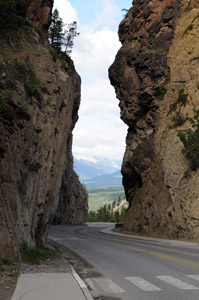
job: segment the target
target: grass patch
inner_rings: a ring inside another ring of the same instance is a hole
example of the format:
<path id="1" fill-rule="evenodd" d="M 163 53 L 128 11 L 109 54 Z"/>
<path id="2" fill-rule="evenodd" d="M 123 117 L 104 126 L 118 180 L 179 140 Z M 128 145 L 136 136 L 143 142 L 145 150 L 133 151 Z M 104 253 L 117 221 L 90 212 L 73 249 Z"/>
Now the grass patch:
<path id="1" fill-rule="evenodd" d="M 26 241 L 23 241 L 21 247 L 21 254 L 23 261 L 24 261 L 30 264 L 41 264 L 41 263 L 46 261 L 57 257 L 57 253 L 55 251 L 47 249 L 41 249 L 34 247 L 29 247 Z"/>
<path id="2" fill-rule="evenodd" d="M 6 183 L 10 182 L 9 181 L 6 177 L 2 176 L 0 178 L 0 184 Z"/>
<path id="3" fill-rule="evenodd" d="M 167 93 L 167 89 L 166 88 L 163 84 L 159 84 L 158 86 L 157 84 L 157 90 L 159 94 L 160 94 L 162 99 L 163 99 L 165 94 Z"/>
<path id="4" fill-rule="evenodd" d="M 7 258 L 2 258 L 2 263 L 6 265 L 10 265 L 14 263 L 14 261 Z"/>
<path id="5" fill-rule="evenodd" d="M 175 113 L 178 107 L 179 110 L 179 114 L 182 106 L 184 106 L 185 107 L 187 103 L 188 95 L 189 94 L 185 94 L 184 89 L 180 89 L 177 100 L 173 103 L 170 105 L 169 110 L 167 114 L 167 116 L 171 115 L 174 111 Z"/>
<path id="6" fill-rule="evenodd" d="M 188 25 L 183 34 L 183 36 L 189 31 L 193 29 L 193 24 L 192 23 Z"/>
<path id="7" fill-rule="evenodd" d="M 40 99 L 40 93 L 41 91 L 45 92 L 47 91 L 46 87 L 38 78 L 36 74 L 31 68 L 26 66 L 23 62 L 18 62 L 16 59 L 13 63 L 17 73 L 16 76 L 18 80 L 18 78 L 22 80 L 23 80 L 26 91 L 30 97 L 33 96 L 38 99 Z"/>
<path id="8" fill-rule="evenodd" d="M 68 68 L 68 64 L 66 60 L 65 60 L 63 55 L 62 53 L 58 53 L 56 50 L 52 49 L 49 50 L 49 51 L 52 56 L 53 56 L 53 59 L 56 63 L 56 60 L 60 61 L 62 67 L 67 70 Z"/>
<path id="9" fill-rule="evenodd" d="M 0 115 L 6 111 L 9 107 L 8 101 L 11 95 L 11 94 L 8 90 L 4 90 L 0 89 Z"/>
<path id="10" fill-rule="evenodd" d="M 192 127 L 185 130 L 178 130 L 178 136 L 183 144 L 185 148 L 181 151 L 190 162 L 192 170 L 195 170 L 199 168 L 199 110 L 194 109 L 194 115 L 193 117 L 188 119 Z"/>
<path id="11" fill-rule="evenodd" d="M 180 112 L 176 112 L 175 115 L 172 116 L 172 122 L 173 122 L 172 126 L 169 127 L 170 129 L 175 128 L 179 126 L 182 126 L 188 119 L 188 117 L 184 117 Z"/>

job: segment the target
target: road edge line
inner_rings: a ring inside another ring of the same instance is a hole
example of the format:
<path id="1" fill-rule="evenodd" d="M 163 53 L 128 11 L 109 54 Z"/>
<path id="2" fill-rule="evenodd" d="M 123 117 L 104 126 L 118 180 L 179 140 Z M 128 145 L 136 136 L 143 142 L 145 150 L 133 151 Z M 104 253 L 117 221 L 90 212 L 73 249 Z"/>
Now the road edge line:
<path id="1" fill-rule="evenodd" d="M 109 229 L 111 228 L 100 229 L 99 232 L 106 235 L 119 236 L 124 238 L 128 238 L 138 240 L 140 240 L 152 242 L 159 242 L 163 244 L 171 245 L 179 247 L 192 248 L 192 249 L 197 248 L 199 247 L 199 242 L 188 242 L 179 240 L 155 238 L 151 237 L 138 236 L 132 235 L 128 235 L 124 233 L 120 233 L 112 231 L 113 228 Z"/>
<path id="2" fill-rule="evenodd" d="M 93 298 L 84 281 L 83 281 L 75 270 L 73 266 L 70 264 L 72 274 L 74 278 L 77 282 L 81 289 L 86 299 L 87 300 L 94 300 L 94 298 Z"/>

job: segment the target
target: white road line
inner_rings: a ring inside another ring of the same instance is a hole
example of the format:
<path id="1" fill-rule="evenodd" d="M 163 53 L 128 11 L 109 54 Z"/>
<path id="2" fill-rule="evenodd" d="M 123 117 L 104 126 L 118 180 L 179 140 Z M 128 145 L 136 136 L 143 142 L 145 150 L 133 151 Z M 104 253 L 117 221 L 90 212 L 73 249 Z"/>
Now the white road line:
<path id="1" fill-rule="evenodd" d="M 195 280 L 199 281 L 199 275 L 186 275 L 186 276 Z"/>
<path id="2" fill-rule="evenodd" d="M 144 291 L 159 291 L 162 290 L 149 282 L 145 280 L 140 277 L 125 277 L 125 279 L 129 281 Z"/>
<path id="3" fill-rule="evenodd" d="M 105 294 L 120 293 L 124 293 L 125 291 L 117 285 L 111 280 L 107 278 L 101 277 L 97 278 L 88 278 L 87 281 L 91 287 L 95 290 L 97 287 L 97 290 L 102 290 L 100 291 L 107 293 Z"/>
<path id="4" fill-rule="evenodd" d="M 83 240 L 85 239 L 77 238 L 58 238 L 49 236 L 49 238 L 53 239 L 54 241 L 67 240 Z"/>
<path id="5" fill-rule="evenodd" d="M 76 272 L 72 265 L 70 265 L 72 272 L 73 275 L 76 280 L 82 289 L 83 288 L 87 288 L 86 284 L 84 282 L 79 276 Z"/>
<path id="6" fill-rule="evenodd" d="M 187 290 L 198 289 L 198 288 L 192 285 L 177 279 L 171 276 L 155 276 L 159 279 L 175 287 L 183 290 Z"/>

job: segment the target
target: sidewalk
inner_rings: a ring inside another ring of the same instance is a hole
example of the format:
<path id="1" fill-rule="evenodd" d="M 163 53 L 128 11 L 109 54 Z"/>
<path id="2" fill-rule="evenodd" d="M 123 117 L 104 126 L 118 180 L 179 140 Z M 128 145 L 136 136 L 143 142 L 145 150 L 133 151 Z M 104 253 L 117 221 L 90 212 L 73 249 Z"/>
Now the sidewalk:
<path id="1" fill-rule="evenodd" d="M 15 291 L 11 300 L 80 300 L 94 300 L 84 282 L 81 279 L 72 266 L 64 259 L 52 265 L 52 263 L 36 266 L 28 266 L 22 267 L 21 273 L 19 277 Z M 100 230 L 101 233 L 119 237 L 137 240 L 144 240 L 154 242 L 159 242 L 165 244 L 170 244 L 174 246 L 182 247 L 197 248 L 198 250 L 199 244 L 197 243 L 193 243 L 174 240 L 152 238 L 148 237 L 136 236 L 119 232 L 112 231 L 113 227 L 114 226 Z"/>
<path id="2" fill-rule="evenodd" d="M 11 300 L 76 300 L 94 300 L 90 293 L 88 289 L 77 273 L 75 271 L 71 265 L 65 260 L 60 262 L 60 266 L 52 267 L 49 263 L 49 266 L 26 266 L 24 271 L 22 265 L 22 272 L 19 277 L 15 291 Z"/>

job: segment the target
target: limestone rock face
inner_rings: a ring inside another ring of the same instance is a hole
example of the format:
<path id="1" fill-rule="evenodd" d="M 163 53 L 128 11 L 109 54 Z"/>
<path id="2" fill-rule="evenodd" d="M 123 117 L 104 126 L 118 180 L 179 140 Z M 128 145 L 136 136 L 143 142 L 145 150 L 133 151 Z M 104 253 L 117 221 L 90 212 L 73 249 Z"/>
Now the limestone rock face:
<path id="1" fill-rule="evenodd" d="M 35 1 L 32 1 L 29 6 L 28 11 L 28 15 L 29 19 L 39 28 L 48 30 L 47 29 L 49 28 L 51 20 L 52 7 L 53 7 L 54 0 L 39 0 Z"/>
<path id="2" fill-rule="evenodd" d="M 0 257 L 19 257 L 19 250 L 22 240 L 27 241 L 29 245 L 36 245 L 45 246 L 48 230 L 60 201 L 66 207 L 64 219 L 64 223 L 71 223 L 71 217 L 74 223 L 84 223 L 87 215 L 87 196 L 73 170 L 71 149 L 72 131 L 78 118 L 78 110 L 80 102 L 80 78 L 75 70 L 72 60 L 68 57 L 64 63 L 55 58 L 45 35 L 33 28 L 26 32 L 21 33 L 20 38 L 6 43 L 1 43 L 0 70 L 0 190 Z M 73 215 L 66 209 L 73 208 Z M 50 1 L 41 1 L 46 3 Z"/>
<path id="3" fill-rule="evenodd" d="M 65 171 L 64 175 L 62 179 L 62 183 L 59 196 L 59 204 L 54 216 L 53 224 L 63 225 L 66 224 L 84 224 L 87 218 L 88 204 L 88 194 L 86 190 L 79 181 L 77 175 L 73 169 L 73 160 L 71 150 L 72 140 L 72 136 L 69 136 L 68 143 L 67 156 L 66 154 L 67 160 L 67 164 L 68 168 Z"/>
<path id="4" fill-rule="evenodd" d="M 199 109 L 198 99 L 199 93 L 197 81 L 199 73 L 198 47 L 199 43 L 197 27 L 198 27 L 199 1 L 171 1 L 167 0 L 159 1 L 135 0 L 134 5 L 129 11 L 119 27 L 119 36 L 122 46 L 116 56 L 115 61 L 109 70 L 110 79 L 115 88 L 117 97 L 120 101 L 121 115 L 122 120 L 129 126 L 126 142 L 126 148 L 122 166 L 123 182 L 127 199 L 130 203 L 130 207 L 127 212 L 124 224 L 126 229 L 148 235 L 175 238 L 182 238 L 191 239 L 197 237 L 199 232 L 199 200 L 198 196 L 199 178 L 199 171 L 190 169 L 190 164 L 182 152 L 183 144 L 177 136 L 177 130 L 191 127 L 188 121 L 180 126 L 174 126 L 174 115 L 168 115 L 171 105 L 177 101 L 180 90 L 188 95 L 186 105 L 179 108 L 182 118 L 193 116 L 193 108 Z"/>

